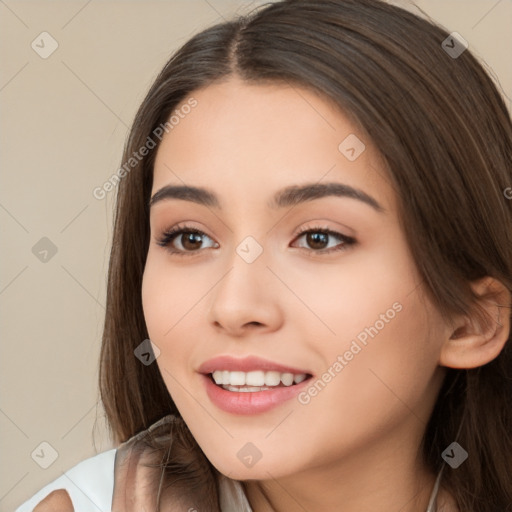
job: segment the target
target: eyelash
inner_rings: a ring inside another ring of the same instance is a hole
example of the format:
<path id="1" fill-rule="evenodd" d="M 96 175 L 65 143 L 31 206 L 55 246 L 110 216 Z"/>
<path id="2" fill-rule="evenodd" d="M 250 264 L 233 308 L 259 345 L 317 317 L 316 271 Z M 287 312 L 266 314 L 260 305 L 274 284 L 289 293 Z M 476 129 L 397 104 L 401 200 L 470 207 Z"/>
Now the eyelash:
<path id="1" fill-rule="evenodd" d="M 166 248 L 171 254 L 179 256 L 193 256 L 202 251 L 187 251 L 177 250 L 170 247 L 171 242 L 179 235 L 186 233 L 192 233 L 210 238 L 202 231 L 195 228 L 184 225 L 177 225 L 177 226 L 164 232 L 161 237 L 156 241 L 157 245 Z M 304 248 L 308 251 L 319 254 L 324 254 L 347 250 L 351 246 L 357 243 L 356 239 L 320 226 L 301 229 L 295 236 L 294 240 L 300 238 L 302 235 L 310 233 L 320 233 L 332 236 L 339 239 L 343 242 L 333 248 L 317 250 Z"/>

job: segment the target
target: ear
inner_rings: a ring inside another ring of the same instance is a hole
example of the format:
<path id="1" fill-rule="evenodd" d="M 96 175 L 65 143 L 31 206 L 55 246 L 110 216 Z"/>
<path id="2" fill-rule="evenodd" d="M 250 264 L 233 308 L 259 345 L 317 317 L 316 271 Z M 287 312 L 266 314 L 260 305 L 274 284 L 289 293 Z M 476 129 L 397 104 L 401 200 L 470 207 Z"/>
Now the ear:
<path id="1" fill-rule="evenodd" d="M 441 349 L 439 364 L 442 366 L 459 369 L 468 369 L 483 366 L 497 357 L 505 346 L 510 334 L 510 319 L 511 295 L 507 288 L 499 281 L 490 277 L 486 277 L 472 283 L 471 287 L 478 297 L 478 303 L 487 317 L 487 320 L 477 313 L 478 308 L 474 306 L 470 315 L 457 317 L 448 332 L 447 338 Z"/>

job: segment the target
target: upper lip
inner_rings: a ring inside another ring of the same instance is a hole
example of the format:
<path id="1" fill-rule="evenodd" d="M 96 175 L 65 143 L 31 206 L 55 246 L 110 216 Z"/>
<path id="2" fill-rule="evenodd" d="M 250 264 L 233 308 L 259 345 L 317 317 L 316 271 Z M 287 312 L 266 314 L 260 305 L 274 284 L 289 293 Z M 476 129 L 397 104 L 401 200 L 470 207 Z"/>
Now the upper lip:
<path id="1" fill-rule="evenodd" d="M 237 358 L 227 355 L 222 356 L 218 356 L 208 360 L 200 365 L 198 372 L 204 374 L 210 374 L 217 370 L 238 371 L 248 372 L 256 370 L 275 371 L 282 373 L 305 374 L 311 375 L 311 372 L 303 369 L 296 368 L 278 363 L 255 356 L 249 356 L 242 358 Z"/>

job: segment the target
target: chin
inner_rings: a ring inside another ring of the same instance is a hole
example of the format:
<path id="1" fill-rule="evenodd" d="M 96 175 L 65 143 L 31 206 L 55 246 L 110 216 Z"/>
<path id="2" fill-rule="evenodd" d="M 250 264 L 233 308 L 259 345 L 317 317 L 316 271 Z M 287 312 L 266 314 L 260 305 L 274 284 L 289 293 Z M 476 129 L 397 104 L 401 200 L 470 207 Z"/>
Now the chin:
<path id="1" fill-rule="evenodd" d="M 270 478 L 276 478 L 284 476 L 288 474 L 283 467 L 278 468 L 273 464 L 263 464 L 261 460 L 254 467 L 241 467 L 242 465 L 235 467 L 232 460 L 226 460 L 218 464 L 212 463 L 217 470 L 225 476 L 231 479 L 243 481 L 252 480 L 267 480 Z"/>
<path id="2" fill-rule="evenodd" d="M 297 454 L 295 448 L 290 456 L 283 450 L 278 450 L 278 446 L 272 446 L 268 443 L 263 447 L 256 442 L 252 443 L 246 439 L 242 440 L 232 440 L 223 444 L 219 442 L 206 444 L 207 449 L 203 451 L 213 466 L 222 474 L 232 479 L 239 480 L 267 480 L 271 478 L 278 478 L 293 474 L 301 470 L 308 461 L 302 460 L 296 460 Z"/>

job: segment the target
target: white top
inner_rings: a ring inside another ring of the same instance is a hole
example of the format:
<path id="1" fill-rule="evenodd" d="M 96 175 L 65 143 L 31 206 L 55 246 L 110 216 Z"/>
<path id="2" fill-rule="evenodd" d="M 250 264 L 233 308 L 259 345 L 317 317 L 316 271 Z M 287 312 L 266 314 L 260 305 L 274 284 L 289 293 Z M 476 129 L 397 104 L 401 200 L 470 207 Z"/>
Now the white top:
<path id="1" fill-rule="evenodd" d="M 74 466 L 52 482 L 44 487 L 27 501 L 17 508 L 15 512 L 32 512 L 36 505 L 52 492 L 59 489 L 65 489 L 68 493 L 73 504 L 75 512 L 111 512 L 114 483 L 114 469 L 116 449 L 112 449 L 82 461 Z M 220 485 L 220 500 L 222 512 L 252 512 L 251 508 L 240 483 L 231 479 L 221 476 Z"/>
<path id="2" fill-rule="evenodd" d="M 34 496 L 17 508 L 15 512 L 32 512 L 36 505 L 54 490 L 65 489 L 68 493 L 73 504 L 75 512 L 111 512 L 114 484 L 114 476 L 115 458 L 117 449 L 111 449 L 78 463 L 55 480 L 37 492 Z M 253 512 L 240 482 L 228 478 L 221 475 L 220 486 L 220 502 L 222 512 Z M 429 505 L 426 512 L 436 512 L 436 499 L 438 492 L 442 470 L 438 474 L 434 488 L 431 495 Z"/>
<path id="3" fill-rule="evenodd" d="M 65 489 L 69 495 L 76 512 L 111 512 L 111 506 L 114 482 L 114 464 L 116 449 L 112 449 L 82 461 L 74 466 L 52 482 L 44 487 L 31 498 L 19 507 L 15 512 L 32 512 L 33 508 L 49 494 L 53 491 L 59 489 Z"/>

